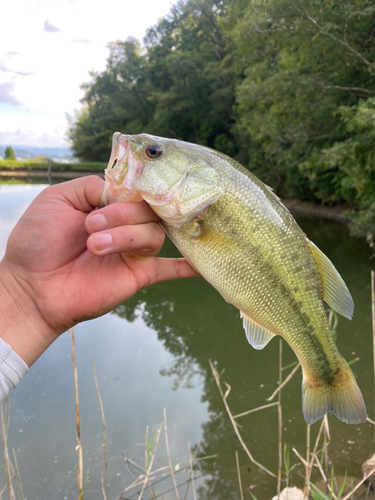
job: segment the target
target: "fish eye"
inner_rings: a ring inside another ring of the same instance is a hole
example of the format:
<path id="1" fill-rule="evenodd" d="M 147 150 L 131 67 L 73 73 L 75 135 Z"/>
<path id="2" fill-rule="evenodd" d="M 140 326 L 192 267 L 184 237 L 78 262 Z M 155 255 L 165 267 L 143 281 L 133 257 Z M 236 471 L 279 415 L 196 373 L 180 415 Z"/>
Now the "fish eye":
<path id="1" fill-rule="evenodd" d="M 158 144 L 152 144 L 148 146 L 147 147 L 145 151 L 147 157 L 151 159 L 156 159 L 160 157 L 162 155 L 163 151 L 162 147 Z"/>

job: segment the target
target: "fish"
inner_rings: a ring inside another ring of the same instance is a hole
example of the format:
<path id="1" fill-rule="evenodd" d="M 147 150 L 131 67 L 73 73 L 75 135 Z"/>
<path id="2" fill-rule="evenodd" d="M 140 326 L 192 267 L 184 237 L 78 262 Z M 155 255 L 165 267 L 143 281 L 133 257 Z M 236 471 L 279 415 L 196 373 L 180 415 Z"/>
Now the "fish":
<path id="1" fill-rule="evenodd" d="M 160 218 L 164 230 L 185 258 L 223 297 L 227 302 L 239 309 L 248 342 L 256 349 L 261 350 L 276 336 L 281 336 L 293 350 L 302 366 L 302 411 L 307 424 L 312 424 L 330 412 L 344 422 L 354 424 L 365 422 L 367 417 L 364 399 L 349 365 L 339 352 L 333 339 L 323 301 L 333 310 L 351 320 L 354 308 L 353 300 L 347 286 L 330 260 L 303 232 L 288 210 L 270 188 L 235 160 L 213 149 L 183 141 L 144 134 L 128 135 L 116 132 L 113 137 L 112 150 L 105 176 L 102 205 L 120 202 L 145 200 L 151 208 Z"/>

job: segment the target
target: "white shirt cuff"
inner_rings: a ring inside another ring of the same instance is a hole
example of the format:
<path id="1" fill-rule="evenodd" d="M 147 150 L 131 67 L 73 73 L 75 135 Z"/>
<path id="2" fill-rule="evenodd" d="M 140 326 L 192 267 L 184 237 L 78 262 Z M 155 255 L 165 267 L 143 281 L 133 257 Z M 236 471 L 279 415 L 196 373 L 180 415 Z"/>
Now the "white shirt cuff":
<path id="1" fill-rule="evenodd" d="M 19 383 L 24 375 L 28 373 L 29 369 L 28 365 L 24 362 L 18 354 L 13 351 L 11 347 L 0 338 L 0 401 L 2 401 Z"/>

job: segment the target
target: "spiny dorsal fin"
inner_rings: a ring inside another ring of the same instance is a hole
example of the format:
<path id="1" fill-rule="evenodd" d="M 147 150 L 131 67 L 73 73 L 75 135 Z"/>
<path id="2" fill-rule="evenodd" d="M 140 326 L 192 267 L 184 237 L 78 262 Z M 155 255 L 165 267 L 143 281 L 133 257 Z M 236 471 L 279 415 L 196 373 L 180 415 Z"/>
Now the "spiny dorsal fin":
<path id="1" fill-rule="evenodd" d="M 240 315 L 243 320 L 243 326 L 245 330 L 247 339 L 254 349 L 260 350 L 264 348 L 268 343 L 275 335 L 257 323 L 251 318 L 241 311 L 240 310 Z"/>
<path id="2" fill-rule="evenodd" d="M 329 306 L 335 311 L 348 319 L 352 318 L 354 306 L 353 300 L 347 287 L 340 275 L 326 255 L 313 243 L 309 240 L 307 240 L 316 262 L 322 282 L 323 294 L 322 299 L 326 301 Z"/>

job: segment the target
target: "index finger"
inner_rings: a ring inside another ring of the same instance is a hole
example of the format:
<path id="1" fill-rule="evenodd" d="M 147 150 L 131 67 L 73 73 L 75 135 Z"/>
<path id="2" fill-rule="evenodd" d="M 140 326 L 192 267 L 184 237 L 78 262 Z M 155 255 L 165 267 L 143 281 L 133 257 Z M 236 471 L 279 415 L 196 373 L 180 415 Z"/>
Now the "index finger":
<path id="1" fill-rule="evenodd" d="M 160 218 L 150 209 L 146 202 L 142 201 L 143 202 L 121 202 L 110 205 L 90 213 L 86 218 L 85 227 L 89 234 L 100 231 L 126 225 L 131 225 L 142 224 L 152 222 L 160 222 Z"/>

